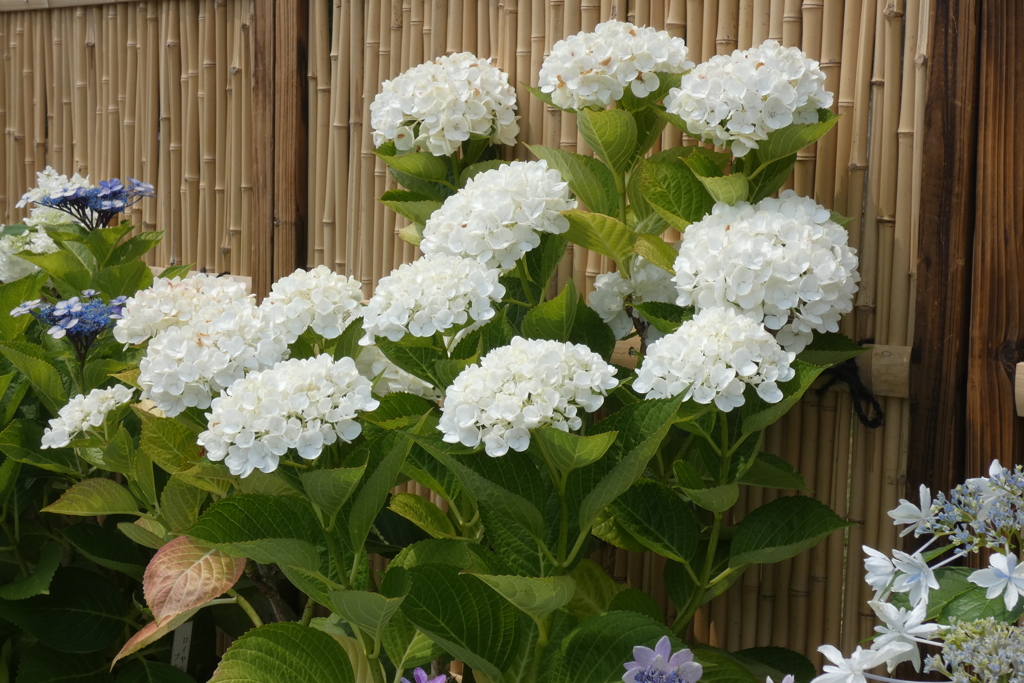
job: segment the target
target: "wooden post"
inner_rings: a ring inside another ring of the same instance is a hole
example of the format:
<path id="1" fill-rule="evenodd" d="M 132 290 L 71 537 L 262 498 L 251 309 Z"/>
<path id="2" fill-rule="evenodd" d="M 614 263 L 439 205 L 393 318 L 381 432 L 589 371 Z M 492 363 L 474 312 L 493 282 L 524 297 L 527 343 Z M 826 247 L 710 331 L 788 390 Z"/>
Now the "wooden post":
<path id="1" fill-rule="evenodd" d="M 1024 102 L 1024 47 L 1020 43 L 1020 34 L 1024 27 L 1024 7 L 1016 0 L 982 1 L 979 75 L 975 237 L 973 255 L 973 277 L 967 395 L 967 476 L 978 476 L 986 472 L 991 461 L 998 457 L 1004 466 L 1024 463 L 1024 420 L 1017 418 L 1014 403 L 1014 376 L 1017 362 L 1024 361 L 1024 207 L 1020 204 L 1024 191 L 1024 135 L 1019 129 L 1019 111 Z"/>
<path id="2" fill-rule="evenodd" d="M 914 351 L 911 360 L 910 438 L 907 465 L 907 491 L 915 490 L 920 482 L 942 491 L 963 480 L 966 430 L 968 334 L 971 306 L 970 290 L 975 211 L 979 27 L 982 3 L 977 0 L 936 0 L 934 9 L 924 133 L 927 143 L 923 151 Z"/>
<path id="3" fill-rule="evenodd" d="M 304 264 L 307 211 L 307 141 L 306 78 L 308 28 L 308 0 L 255 0 L 253 75 L 253 213 L 251 261 L 254 293 L 260 298 L 268 293 L 272 282 Z"/>

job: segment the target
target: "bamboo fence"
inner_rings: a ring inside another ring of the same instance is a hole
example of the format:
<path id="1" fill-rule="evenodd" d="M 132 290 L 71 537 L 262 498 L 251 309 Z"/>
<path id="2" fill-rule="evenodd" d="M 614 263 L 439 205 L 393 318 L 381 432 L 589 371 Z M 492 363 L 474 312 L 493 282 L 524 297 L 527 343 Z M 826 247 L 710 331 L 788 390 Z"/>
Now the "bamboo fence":
<path id="1" fill-rule="evenodd" d="M 419 253 L 396 236 L 405 222 L 375 200 L 395 183 L 372 153 L 368 108 L 382 81 L 428 59 L 461 50 L 492 58 L 513 83 L 536 84 L 541 62 L 557 40 L 613 17 L 650 25 L 686 39 L 694 62 L 774 38 L 821 61 L 841 119 L 833 133 L 799 155 L 790 187 L 853 220 L 847 228 L 861 258 L 861 288 L 854 311 L 842 325 L 852 338 L 906 350 L 913 338 L 915 268 L 921 173 L 924 89 L 930 0 L 309 0 L 307 94 L 308 182 L 305 265 L 325 264 L 360 279 L 368 295 L 379 278 Z M 98 178 L 130 175 L 156 184 L 159 200 L 137 205 L 128 217 L 144 230 L 165 229 L 169 235 L 154 256 L 154 265 L 192 262 L 210 271 L 248 275 L 253 251 L 251 161 L 254 145 L 252 121 L 252 0 L 155 0 L 60 9 L 0 13 L 0 120 L 6 133 L 0 140 L 0 223 L 23 216 L 13 205 L 45 165 Z M 833 642 L 849 652 L 874 625 L 863 577 L 861 544 L 887 549 L 898 545 L 896 531 L 885 514 L 902 494 L 909 428 L 906 392 L 881 394 L 886 424 L 874 431 L 859 424 L 848 393 L 834 389 L 809 396 L 766 434 L 764 448 L 796 465 L 818 498 L 858 525 L 787 562 L 750 569 L 730 590 L 699 613 L 694 626 L 696 639 L 732 649 L 774 645 L 802 651 L 820 664 L 817 645 Z M 518 87 L 521 141 L 507 157 L 530 158 L 524 143 L 541 143 L 586 152 L 571 119 Z M 609 549 L 594 554 L 614 577 L 651 593 L 670 619 L 673 613 L 661 579 L 664 563 L 654 556 Z M 568 254 L 558 274 L 586 290 L 610 264 L 600 256 L 577 248 Z M 797 492 L 750 490 L 735 509 L 735 516 L 780 496 Z M 684 142 L 678 131 L 669 129 L 660 143 L 666 147 Z"/>

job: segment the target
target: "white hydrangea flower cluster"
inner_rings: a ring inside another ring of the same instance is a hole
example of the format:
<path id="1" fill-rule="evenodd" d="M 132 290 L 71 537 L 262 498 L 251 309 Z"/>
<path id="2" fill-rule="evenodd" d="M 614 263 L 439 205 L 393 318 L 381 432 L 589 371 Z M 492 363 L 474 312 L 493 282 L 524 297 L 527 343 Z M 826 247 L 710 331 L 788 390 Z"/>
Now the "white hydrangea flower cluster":
<path id="1" fill-rule="evenodd" d="M 476 364 L 471 365 L 461 372 L 447 390 L 439 426 L 445 441 L 475 447 L 482 441 L 489 456 L 496 457 L 506 454 L 510 448 L 521 452 L 529 446 L 531 429 L 548 425 L 565 431 L 578 429 L 582 423 L 577 411 L 594 412 L 602 405 L 605 395 L 618 384 L 613 367 L 584 345 L 546 340 L 530 340 L 515 336 L 510 345 L 493 349 Z"/>
<path id="2" fill-rule="evenodd" d="M 373 382 L 373 393 L 378 396 L 382 396 L 393 393 L 409 393 L 432 401 L 441 399 L 441 393 L 430 384 L 403 370 L 390 361 L 377 346 L 365 346 L 355 359 L 356 366 L 361 375 Z"/>
<path id="3" fill-rule="evenodd" d="M 380 404 L 371 396 L 371 383 L 359 374 L 352 358 L 333 359 L 326 354 L 314 358 L 283 361 L 270 369 L 251 373 L 233 382 L 222 395 L 213 400 L 208 419 L 208 430 L 199 435 L 198 443 L 206 449 L 209 460 L 224 461 L 232 474 L 246 477 L 255 470 L 267 473 L 275 471 L 281 457 L 293 448 L 305 460 L 318 458 L 323 449 L 339 440 L 347 443 L 359 436 L 363 427 L 354 419 L 359 412 L 373 410 Z"/>
<path id="4" fill-rule="evenodd" d="M 742 201 L 732 206 L 722 203 L 715 204 L 712 214 L 686 228 L 675 265 L 679 306 L 693 305 L 699 310 L 715 306 L 736 306 L 778 333 L 778 340 L 785 349 L 798 353 L 811 341 L 814 332 L 837 332 L 840 316 L 851 311 L 859 279 L 856 251 L 848 246 L 848 235 L 845 229 L 831 220 L 829 211 L 809 198 L 799 197 L 794 191 L 784 191 L 779 198 L 765 198 L 754 206 Z"/>
<path id="5" fill-rule="evenodd" d="M 478 261 L 446 254 L 434 254 L 401 266 L 379 281 L 375 292 L 364 309 L 363 324 L 366 335 L 360 344 L 371 345 L 376 337 L 385 337 L 392 341 L 398 341 L 407 333 L 417 337 L 431 337 L 436 333 L 462 327 L 471 322 L 485 322 L 496 314 L 491 302 L 500 301 L 506 290 L 499 282 L 500 272 Z"/>
<path id="6" fill-rule="evenodd" d="M 58 209 L 42 205 L 35 205 L 30 211 L 30 215 L 22 222 L 29 227 L 40 228 L 56 227 L 69 224 L 82 225 L 77 221 L 71 215 Z"/>
<path id="7" fill-rule="evenodd" d="M 174 417 L 189 407 L 208 408 L 215 393 L 221 392 L 247 373 L 271 367 L 283 359 L 287 353 L 285 341 L 263 317 L 251 298 L 246 298 L 207 305 L 191 316 L 187 323 L 166 327 L 150 340 L 146 355 L 140 362 L 138 383 L 142 390 L 142 398 L 152 400 L 167 416 Z"/>
<path id="8" fill-rule="evenodd" d="M 291 344 L 309 327 L 326 339 L 334 339 L 341 335 L 348 325 L 362 314 L 362 288 L 359 280 L 336 273 L 325 265 L 321 265 L 309 271 L 300 269 L 274 283 L 268 296 L 260 305 L 265 318 L 284 338 L 286 343 Z"/>
<path id="9" fill-rule="evenodd" d="M 570 198 L 568 185 L 557 170 L 549 168 L 545 160 L 533 162 L 517 161 L 479 174 L 469 180 L 464 187 L 445 201 L 425 223 L 420 249 L 427 255 L 441 253 L 475 259 L 491 267 L 508 271 L 515 267 L 515 261 L 540 244 L 540 232 L 559 234 L 569 230 L 568 220 L 558 212 L 577 207 L 577 200 Z"/>
<path id="10" fill-rule="evenodd" d="M 451 156 L 473 134 L 489 137 L 492 143 L 514 145 L 518 129 L 515 92 L 508 82 L 508 76 L 489 62 L 466 52 L 441 57 L 412 68 L 392 80 L 385 81 L 370 107 L 374 143 L 376 147 L 393 140 L 398 151 L 426 151 L 436 156 Z"/>
<path id="11" fill-rule="evenodd" d="M 683 400 L 692 400 L 701 404 L 713 403 L 725 413 L 744 404 L 744 390 L 747 385 L 755 386 L 759 397 L 766 402 L 776 403 L 784 397 L 777 383 L 788 381 L 796 375 L 791 363 L 795 356 L 781 348 L 775 338 L 758 322 L 731 307 L 715 307 L 702 311 L 681 325 L 679 329 L 650 345 L 633 385 L 634 389 L 652 399 L 683 395 Z"/>
<path id="12" fill-rule="evenodd" d="M 16 255 L 21 252 L 27 251 L 36 254 L 52 253 L 58 250 L 58 246 L 41 227 L 18 235 L 8 235 L 0 237 L 0 284 L 5 284 L 20 279 L 40 270 L 36 265 Z"/>
<path id="13" fill-rule="evenodd" d="M 625 310 L 627 298 L 632 303 L 657 302 L 674 303 L 678 295 L 670 273 L 652 264 L 639 256 L 629 278 L 625 277 L 620 272 L 606 273 L 597 276 L 589 300 L 590 305 L 612 329 L 617 339 L 622 339 L 630 333 L 634 324 Z M 652 327 L 648 329 L 647 341 L 653 342 L 665 335 Z M 678 252 L 679 243 L 672 245 Z M 635 315 L 644 318 L 638 311 Z"/>
<path id="14" fill-rule="evenodd" d="M 41 449 L 61 448 L 69 445 L 72 439 L 88 430 L 102 426 L 110 412 L 116 408 L 132 400 L 134 392 L 126 386 L 119 384 L 105 389 L 94 389 L 87 395 L 80 394 L 74 397 L 63 407 L 59 410 L 57 417 L 49 421 L 49 427 L 45 429 L 40 446 Z"/>
<path id="15" fill-rule="evenodd" d="M 579 110 L 586 107 L 606 108 L 612 101 L 620 101 L 627 86 L 637 98 L 644 98 L 660 86 L 659 73 L 684 73 L 694 68 L 693 63 L 687 60 L 687 48 L 684 40 L 650 27 L 638 27 L 630 23 L 613 20 L 597 25 L 593 33 L 581 32 L 555 43 L 542 65 L 539 76 L 539 88 L 550 95 L 555 105 L 566 109 Z"/>
<path id="16" fill-rule="evenodd" d="M 798 48 L 782 46 L 774 40 L 767 40 L 759 46 L 746 50 L 736 50 L 730 55 L 718 55 L 699 65 L 683 77 L 679 87 L 671 90 L 665 100 L 666 110 L 684 119 L 690 133 L 723 146 L 730 144 L 732 153 L 738 157 L 744 156 L 770 133 L 790 125 L 818 122 L 818 109 L 832 107 L 833 94 L 824 88 L 825 74 L 820 70 L 818 62 L 810 59 Z"/>
<path id="17" fill-rule="evenodd" d="M 62 197 L 69 196 L 79 189 L 90 189 L 94 187 L 87 177 L 83 177 L 75 172 L 69 179 L 66 175 L 60 174 L 48 165 L 44 170 L 36 173 L 37 187 L 31 189 L 25 193 L 16 205 L 17 208 L 22 208 L 31 203 L 38 203 L 46 199 L 58 199 Z M 62 222 L 68 222 L 68 216 Z"/>
<path id="18" fill-rule="evenodd" d="M 183 279 L 179 277 L 171 279 L 157 278 L 151 287 L 140 291 L 126 301 L 122 314 L 113 330 L 114 339 L 123 344 L 141 344 L 167 328 L 189 324 L 193 319 L 205 317 L 204 310 L 211 307 L 214 315 L 233 303 L 242 302 L 250 299 L 243 283 L 229 278 L 198 273 Z"/>

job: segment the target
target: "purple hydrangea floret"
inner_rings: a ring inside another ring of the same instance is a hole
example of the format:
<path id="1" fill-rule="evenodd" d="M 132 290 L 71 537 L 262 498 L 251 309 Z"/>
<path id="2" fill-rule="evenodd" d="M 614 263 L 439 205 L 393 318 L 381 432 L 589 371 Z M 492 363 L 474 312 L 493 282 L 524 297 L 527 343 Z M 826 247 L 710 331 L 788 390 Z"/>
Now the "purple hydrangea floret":
<path id="1" fill-rule="evenodd" d="M 622 679 L 626 683 L 697 683 L 702 676 L 703 670 L 701 665 L 693 661 L 693 653 L 687 648 L 674 653 L 671 652 L 671 644 L 667 636 L 663 636 L 658 642 L 653 650 L 643 646 L 634 647 L 633 654 L 635 660 L 624 665 L 627 670 Z"/>
<path id="2" fill-rule="evenodd" d="M 433 678 L 428 678 L 428 674 L 421 668 L 417 667 L 413 672 L 414 681 L 410 682 L 407 678 L 403 677 L 402 679 L 402 683 L 445 683 L 447 677 L 443 674 Z"/>

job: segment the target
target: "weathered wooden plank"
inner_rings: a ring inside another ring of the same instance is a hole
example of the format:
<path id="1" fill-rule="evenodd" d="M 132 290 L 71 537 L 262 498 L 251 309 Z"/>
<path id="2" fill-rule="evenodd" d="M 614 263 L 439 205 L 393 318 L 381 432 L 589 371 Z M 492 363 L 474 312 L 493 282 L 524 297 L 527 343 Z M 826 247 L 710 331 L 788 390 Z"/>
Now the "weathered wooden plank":
<path id="1" fill-rule="evenodd" d="M 939 0 L 935 1 L 931 33 L 931 52 L 923 134 L 929 142 L 923 150 L 914 350 L 911 368 L 910 438 L 907 463 L 907 491 L 923 482 L 944 490 L 963 478 L 966 443 L 966 398 L 970 293 L 975 200 L 980 3 L 976 0 Z"/>
<path id="2" fill-rule="evenodd" d="M 1017 417 L 1014 404 L 1014 375 L 1017 362 L 1024 361 L 1024 209 L 1020 200 L 1024 193 L 1024 136 L 1019 125 L 1020 106 L 1024 105 L 1024 48 L 1019 43 L 1024 24 L 1024 7 L 1016 0 L 982 2 L 980 47 L 976 195 L 976 224 L 973 253 L 971 318 L 967 402 L 967 474 L 974 477 L 986 472 L 992 459 L 997 458 L 1005 465 L 1024 462 L 1024 421 Z"/>
<path id="3" fill-rule="evenodd" d="M 250 262 L 253 281 L 252 290 L 259 299 L 269 293 L 272 277 L 274 222 L 274 140 L 275 60 L 275 0 L 255 0 L 255 9 L 253 17 L 252 114 L 252 180 L 253 188 Z"/>

